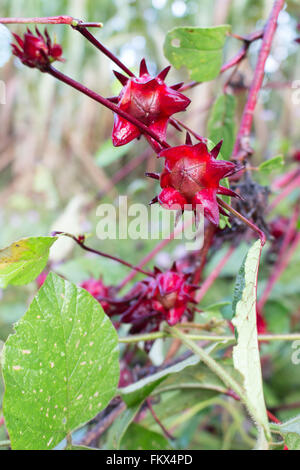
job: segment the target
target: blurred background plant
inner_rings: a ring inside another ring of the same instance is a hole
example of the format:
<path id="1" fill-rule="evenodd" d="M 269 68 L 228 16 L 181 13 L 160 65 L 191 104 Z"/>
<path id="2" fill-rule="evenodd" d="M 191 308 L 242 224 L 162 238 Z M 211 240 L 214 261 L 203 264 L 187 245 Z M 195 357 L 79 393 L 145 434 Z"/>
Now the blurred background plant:
<path id="1" fill-rule="evenodd" d="M 6 84 L 6 104 L 0 104 L 0 246 L 4 247 L 13 241 L 26 236 L 48 235 L 53 229 L 95 234 L 97 205 L 101 202 L 116 202 L 118 194 L 127 194 L 132 202 L 148 202 L 155 192 L 154 183 L 144 177 L 145 171 L 155 171 L 157 163 L 151 151 L 144 153 L 146 146 L 143 140 L 114 150 L 110 140 L 113 118 L 111 113 L 93 101 L 36 70 L 27 69 L 14 57 L 0 71 L 0 79 Z M 167 65 L 162 46 L 167 31 L 176 26 L 190 25 L 205 26 L 230 23 L 234 33 L 244 35 L 261 28 L 272 5 L 272 0 L 136 0 L 53 0 L 49 2 L 38 0 L 1 0 L 0 17 L 69 15 L 89 21 L 101 21 L 105 26 L 93 33 L 109 48 L 114 51 L 129 68 L 136 72 L 141 58 L 146 57 L 151 72 L 157 72 Z M 284 154 L 286 168 L 296 168 L 291 156 L 300 146 L 300 104 L 292 100 L 292 82 L 300 78 L 300 63 L 299 44 L 295 43 L 300 16 L 298 0 L 290 0 L 279 18 L 279 26 L 266 68 L 266 76 L 254 119 L 255 134 L 253 168 L 276 154 Z M 49 30 L 63 46 L 66 63 L 58 65 L 60 69 L 105 96 L 117 95 L 120 86 L 112 73 L 114 66 L 75 31 L 66 26 L 49 26 Z M 266 394 L 269 408 L 299 400 L 300 377 L 290 359 L 292 352 L 290 344 L 263 344 L 265 363 Z M 298 329 L 300 318 L 299 248 L 291 264 L 274 288 L 265 309 L 269 332 L 280 333 Z M 51 253 L 57 272 L 78 283 L 90 277 L 102 275 L 106 284 L 115 284 L 123 279 L 129 270 L 112 262 L 85 255 L 67 239 Z M 181 120 L 200 134 L 207 136 L 207 126 L 214 101 L 230 77 L 231 71 L 217 80 L 205 83 L 187 92 L 193 103 Z M 193 419 L 179 424 L 178 442 L 183 446 L 210 448 L 231 447 L 230 436 L 223 443 L 218 430 L 215 434 L 206 424 L 209 415 L 196 411 Z M 0 339 L 5 340 L 16 320 L 23 314 L 37 287 L 32 284 L 24 288 L 10 288 L 0 293 Z M 154 240 L 100 241 L 92 234 L 89 244 L 136 264 L 158 243 Z M 226 265 L 216 283 L 202 301 L 205 306 L 230 299 L 238 264 L 248 248 L 243 242 Z M 240 66 L 229 86 L 238 99 L 236 118 L 238 123 L 260 45 L 259 40 L 251 45 L 248 57 Z M 173 242 L 151 262 L 166 268 L 184 251 L 180 242 Z M 276 214 L 290 216 L 292 204 L 300 197 L 299 187 L 276 208 Z M 204 275 L 211 272 L 229 247 L 225 246 L 215 254 L 211 253 Z M 239 41 L 231 36 L 226 43 L 224 62 L 233 56 L 240 47 Z M 172 69 L 167 82 L 189 81 L 186 71 Z M 269 186 L 278 174 L 277 170 L 269 175 L 253 172 L 258 182 Z M 270 266 L 263 262 L 260 287 L 262 291 Z M 135 167 L 124 179 L 119 171 L 131 162 Z M 204 318 L 222 319 L 221 312 L 217 309 Z M 200 423 L 201 431 L 195 443 L 193 429 Z M 218 427 L 212 407 L 210 426 Z M 25 26 L 14 26 L 11 31 L 23 33 Z M 175 143 L 182 143 L 184 138 L 177 135 L 173 139 Z M 289 410 L 284 410 L 281 417 L 289 417 Z M 224 410 L 224 423 L 230 413 Z M 159 363 L 159 350 L 154 358 Z M 156 407 L 163 414 L 162 404 Z M 235 445 L 248 446 L 246 441 Z M 236 416 L 233 424 L 238 425 Z"/>

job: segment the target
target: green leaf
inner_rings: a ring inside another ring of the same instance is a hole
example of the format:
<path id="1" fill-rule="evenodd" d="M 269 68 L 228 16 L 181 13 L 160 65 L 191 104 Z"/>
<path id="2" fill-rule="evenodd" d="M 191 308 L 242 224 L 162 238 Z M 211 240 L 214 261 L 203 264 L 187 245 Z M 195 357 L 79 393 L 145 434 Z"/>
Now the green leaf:
<path id="1" fill-rule="evenodd" d="M 150 430 L 136 423 L 132 423 L 129 428 L 122 442 L 121 449 L 126 450 L 165 450 L 172 449 L 167 439 L 162 435 L 156 432 Z"/>
<path id="2" fill-rule="evenodd" d="M 299 434 L 293 433 L 287 433 L 285 437 L 285 443 L 287 446 L 289 450 L 300 450 L 300 438 Z"/>
<path id="3" fill-rule="evenodd" d="M 276 426 L 276 427 L 284 437 L 285 443 L 289 449 L 290 450 L 300 450 L 300 415 L 297 415 L 297 416 L 281 424 L 277 425 Z"/>
<path id="4" fill-rule="evenodd" d="M 132 145 L 130 144 L 126 146 L 116 147 L 113 146 L 111 139 L 109 139 L 103 143 L 98 151 L 96 155 L 96 161 L 98 165 L 99 166 L 103 168 L 107 166 L 120 159 L 128 153 Z"/>
<path id="5" fill-rule="evenodd" d="M 155 393 L 164 393 L 172 390 L 181 389 L 198 389 L 211 390 L 220 393 L 226 393 L 228 388 L 224 384 L 204 363 L 199 363 L 194 366 L 188 367 L 176 374 L 170 375 L 163 383 L 159 385 L 155 391 Z M 224 361 L 218 361 L 226 371 L 239 382 L 241 381 L 240 374 L 234 369 L 232 365 Z"/>
<path id="6" fill-rule="evenodd" d="M 35 279 L 42 272 L 46 265 L 48 260 L 50 248 L 57 239 L 57 237 L 31 237 L 15 242 L 8 247 L 0 250 L 0 287 L 4 288 L 8 285 L 22 285 L 27 284 Z"/>
<path id="7" fill-rule="evenodd" d="M 283 167 L 284 163 L 284 159 L 283 155 L 278 155 L 266 161 L 265 161 L 259 165 L 259 171 L 267 173 L 271 172 L 275 170 L 279 170 Z"/>
<path id="8" fill-rule="evenodd" d="M 223 47 L 225 43 L 226 35 L 230 29 L 230 25 L 220 25 L 222 26 L 204 28 L 196 27 L 178 27 L 172 30 L 167 34 L 164 45 L 164 53 L 166 57 L 175 68 L 179 68 L 184 65 L 189 71 L 192 79 L 199 82 L 212 80 L 217 77 L 220 71 L 222 63 Z"/>
<path id="9" fill-rule="evenodd" d="M 219 97 L 214 104 L 208 124 L 208 133 L 211 140 L 216 143 L 223 139 L 222 151 L 223 159 L 228 161 L 232 153 L 235 139 L 235 119 L 236 99 L 233 95 L 225 94 Z"/>
<path id="10" fill-rule="evenodd" d="M 142 404 L 144 400 L 142 400 L 127 408 L 126 408 L 124 412 L 115 420 L 109 430 L 108 436 L 107 443 L 105 447 L 110 450 L 114 449 L 118 450 L 119 448 L 120 450 L 121 442 L 127 430 L 139 411 Z"/>
<path id="11" fill-rule="evenodd" d="M 186 360 L 143 379 L 127 387 L 119 389 L 118 392 L 126 404 L 128 406 L 119 418 L 115 420 L 109 431 L 107 447 L 109 449 L 119 449 L 123 438 L 129 426 L 139 411 L 141 406 L 145 400 L 155 389 L 160 384 L 168 377 L 173 374 L 176 374 L 187 367 L 197 364 L 200 359 L 196 356 L 192 356 Z"/>
<path id="12" fill-rule="evenodd" d="M 189 367 L 199 363 L 200 359 L 196 356 L 191 356 L 191 357 L 181 362 L 154 374 L 147 377 L 135 383 L 124 388 L 119 389 L 119 392 L 122 398 L 129 407 L 144 401 L 146 397 L 150 395 L 157 386 L 161 384 L 170 374 L 177 374 L 187 367 Z"/>
<path id="13" fill-rule="evenodd" d="M 5 384 L 5 392 L 3 408 L 6 424 L 12 444 L 12 448 L 28 450 L 52 449 L 70 433 L 90 420 L 109 403 L 115 394 L 119 378 L 118 347 L 118 339 L 116 331 L 100 305 L 89 293 L 54 274 L 50 273 L 25 315 L 16 326 L 16 333 L 8 338 L 3 351 L 3 372 Z"/>
<path id="14" fill-rule="evenodd" d="M 11 48 L 12 36 L 10 32 L 7 27 L 6 27 L 2 24 L 0 24 L 0 67 L 4 66 L 6 62 L 10 59 L 11 55 Z M 1 95 L 0 97 L 0 105 L 1 103 Z"/>
<path id="15" fill-rule="evenodd" d="M 255 413 L 253 417 L 264 430 L 269 434 L 269 428 L 263 390 L 259 349 L 257 336 L 256 313 L 257 279 L 262 246 L 259 239 L 249 250 L 240 270 L 237 279 L 234 296 L 233 305 L 235 309 L 235 315 L 232 321 L 236 329 L 237 339 L 237 344 L 233 349 L 233 360 L 235 368 L 240 372 L 243 377 L 243 385 L 247 398 L 248 402 Z"/>
<path id="16" fill-rule="evenodd" d="M 291 433 L 295 433 L 299 435 L 300 437 L 300 415 L 297 415 L 291 419 L 279 425 L 278 424 L 278 429 L 284 434 Z"/>

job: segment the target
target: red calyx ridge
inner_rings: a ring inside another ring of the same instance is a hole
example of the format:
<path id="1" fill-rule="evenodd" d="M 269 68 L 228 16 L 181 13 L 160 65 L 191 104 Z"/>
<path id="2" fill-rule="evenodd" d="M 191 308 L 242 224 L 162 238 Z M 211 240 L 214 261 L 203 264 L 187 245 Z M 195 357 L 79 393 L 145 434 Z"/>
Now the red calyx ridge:
<path id="1" fill-rule="evenodd" d="M 234 174 L 238 169 L 234 163 L 222 160 L 215 160 L 219 152 L 222 144 L 222 140 L 209 152 L 207 146 L 203 141 L 195 145 L 187 144 L 167 149 L 160 152 L 159 157 L 165 158 L 165 166 L 164 170 L 160 176 L 160 183 L 162 190 L 158 197 L 154 202 L 158 202 L 164 207 L 168 209 L 189 209 L 185 206 L 190 205 L 192 210 L 196 211 L 198 205 L 202 206 L 204 210 L 204 215 L 215 225 L 219 225 L 219 212 L 224 213 L 222 209 L 218 206 L 217 198 L 217 194 L 221 194 L 233 197 L 239 197 L 235 192 L 220 185 L 220 180 Z"/>
<path id="2" fill-rule="evenodd" d="M 149 74 L 145 60 L 143 59 L 140 65 L 140 72 L 139 77 L 127 77 L 115 71 L 115 75 L 122 84 L 123 88 L 118 98 L 118 107 L 138 119 L 144 124 L 148 126 L 161 140 L 165 140 L 168 122 L 170 117 L 174 114 L 185 110 L 190 103 L 190 99 L 177 91 L 178 86 L 171 87 L 167 86 L 164 81 L 171 67 L 167 67 L 154 78 Z M 141 136 L 141 131 L 135 126 L 115 113 L 113 131 L 112 135 L 113 145 L 118 146 L 124 145 Z M 146 137 L 150 144 L 156 151 L 161 150 L 157 142 L 147 136 Z"/>

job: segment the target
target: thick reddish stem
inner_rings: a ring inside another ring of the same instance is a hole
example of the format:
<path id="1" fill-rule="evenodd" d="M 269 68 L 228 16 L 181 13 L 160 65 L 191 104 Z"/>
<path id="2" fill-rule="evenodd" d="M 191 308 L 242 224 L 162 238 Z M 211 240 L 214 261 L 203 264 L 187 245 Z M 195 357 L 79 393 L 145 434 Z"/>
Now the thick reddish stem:
<path id="1" fill-rule="evenodd" d="M 92 27 L 96 27 L 100 28 L 104 25 L 99 22 L 85 22 L 78 20 L 71 16 L 63 15 L 64 16 L 44 17 L 17 18 L 12 17 L 10 18 L 0 18 L 0 23 L 5 24 L 63 24 L 68 25 L 75 26 L 79 24 L 82 26 Z"/>
<path id="2" fill-rule="evenodd" d="M 252 152 L 249 146 L 249 140 L 253 119 L 254 111 L 257 103 L 259 91 L 261 89 L 264 76 L 265 64 L 270 52 L 273 39 L 276 29 L 278 16 L 284 5 L 285 0 L 276 0 L 264 30 L 262 45 L 260 51 L 254 74 L 254 77 L 250 89 L 247 101 L 243 114 L 240 126 L 233 153 L 233 158 L 243 160 L 246 156 Z"/>
<path id="3" fill-rule="evenodd" d="M 218 277 L 226 264 L 229 260 L 236 248 L 235 246 L 230 246 L 228 250 L 224 256 L 203 283 L 201 287 L 197 292 L 195 298 L 198 304 L 210 288 Z"/>
<path id="4" fill-rule="evenodd" d="M 80 237 L 77 237 L 71 234 L 63 232 L 57 232 L 57 231 L 52 233 L 52 236 L 62 235 L 70 238 L 79 245 L 82 249 L 86 251 L 117 262 L 144 275 L 148 277 L 154 277 L 153 273 L 144 270 L 138 267 L 133 266 L 132 264 L 127 262 L 112 255 L 110 255 L 100 251 L 87 246 L 84 243 L 84 238 Z"/>
<path id="5" fill-rule="evenodd" d="M 255 232 L 257 233 L 261 241 L 262 246 L 264 246 L 266 242 L 266 236 L 264 232 L 255 224 L 248 219 L 222 200 L 223 199 L 217 198 L 218 204 L 224 208 L 239 219 Z"/>
<path id="6" fill-rule="evenodd" d="M 204 235 L 204 243 L 202 248 L 199 253 L 198 258 L 198 260 L 193 278 L 193 284 L 195 284 L 196 285 L 200 283 L 202 275 L 203 270 L 205 266 L 207 258 L 207 255 L 212 244 L 214 236 L 216 231 L 216 227 L 210 222 L 208 222 Z"/>
<path id="7" fill-rule="evenodd" d="M 148 127 L 140 121 L 135 118 L 121 109 L 113 103 L 105 98 L 98 94 L 54 68 L 54 67 L 50 65 L 44 70 L 51 75 L 61 81 L 76 89 L 109 109 L 115 113 L 119 114 L 122 117 L 137 127 L 143 134 L 147 134 L 156 141 L 163 147 L 166 148 L 170 147 L 166 141 L 162 140 Z"/>
<path id="8" fill-rule="evenodd" d="M 117 65 L 127 74 L 132 77 L 134 77 L 135 76 L 131 70 L 127 68 L 125 64 L 124 64 L 110 51 L 100 42 L 82 25 L 82 23 L 77 24 L 79 25 L 73 26 L 73 28 L 79 32 L 87 39 L 99 50 L 104 54 Z"/>

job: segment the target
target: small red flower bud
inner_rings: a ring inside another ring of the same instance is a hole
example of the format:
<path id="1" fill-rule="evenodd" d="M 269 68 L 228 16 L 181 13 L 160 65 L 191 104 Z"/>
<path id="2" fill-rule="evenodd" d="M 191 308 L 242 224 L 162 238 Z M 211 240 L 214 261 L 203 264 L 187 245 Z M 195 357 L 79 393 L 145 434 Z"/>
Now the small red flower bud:
<path id="1" fill-rule="evenodd" d="M 186 282 L 189 276 L 178 272 L 175 263 L 170 271 L 162 272 L 156 268 L 154 272 L 155 276 L 138 283 L 133 288 L 123 300 L 123 306 L 118 308 L 122 310 L 121 323 L 132 323 L 131 333 L 157 331 L 161 322 L 165 321 L 172 326 L 179 322 L 184 314 L 191 315 L 189 304 L 194 302 L 192 293 L 197 287 Z"/>
<path id="2" fill-rule="evenodd" d="M 81 287 L 86 290 L 97 300 L 98 300 L 102 307 L 105 312 L 105 313 L 109 314 L 110 306 L 109 302 L 106 300 L 101 300 L 104 299 L 108 299 L 109 297 L 109 289 L 108 287 L 104 285 L 103 281 L 101 279 L 97 280 L 92 278 L 88 280 L 81 283 L 80 287 Z"/>
<path id="3" fill-rule="evenodd" d="M 165 139 L 168 122 L 170 117 L 174 114 L 185 110 L 190 103 L 190 99 L 177 91 L 177 86 L 169 87 L 165 84 L 164 80 L 170 68 L 166 68 L 155 77 L 151 76 L 148 71 L 144 58 L 140 65 L 140 77 L 127 77 L 115 71 L 115 75 L 122 84 L 123 88 L 118 98 L 118 107 L 133 116 L 154 131 L 161 140 Z M 141 136 L 141 131 L 135 126 L 115 113 L 112 137 L 114 146 L 120 146 L 128 143 L 134 139 Z M 151 138 L 147 136 L 146 137 L 155 150 L 159 150 L 156 142 Z"/>
<path id="4" fill-rule="evenodd" d="M 183 145 L 167 149 L 160 152 L 159 157 L 165 158 L 165 168 L 160 177 L 160 183 L 162 190 L 158 197 L 158 202 L 164 207 L 168 209 L 176 209 L 175 205 L 184 210 L 186 205 L 191 205 L 192 210 L 196 210 L 198 205 L 202 206 L 204 210 L 204 215 L 215 225 L 219 225 L 219 212 L 222 212 L 217 203 L 217 194 L 221 194 L 235 197 L 239 197 L 236 193 L 231 190 L 220 185 L 220 180 L 229 176 L 239 170 L 234 163 L 227 161 L 216 159 L 221 147 L 222 141 L 209 153 L 207 146 L 203 141 L 195 145 Z"/>
<path id="5" fill-rule="evenodd" d="M 28 29 L 24 36 L 23 40 L 19 35 L 15 34 L 14 35 L 17 44 L 12 44 L 13 50 L 13 54 L 19 58 L 22 62 L 25 65 L 32 68 L 37 68 L 43 71 L 53 62 L 57 60 L 62 61 L 62 47 L 58 44 L 53 44 L 46 29 L 44 37 L 40 32 L 36 27 L 36 36 Z"/>

